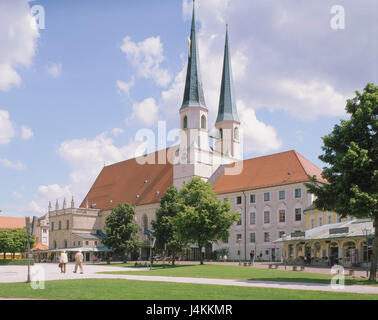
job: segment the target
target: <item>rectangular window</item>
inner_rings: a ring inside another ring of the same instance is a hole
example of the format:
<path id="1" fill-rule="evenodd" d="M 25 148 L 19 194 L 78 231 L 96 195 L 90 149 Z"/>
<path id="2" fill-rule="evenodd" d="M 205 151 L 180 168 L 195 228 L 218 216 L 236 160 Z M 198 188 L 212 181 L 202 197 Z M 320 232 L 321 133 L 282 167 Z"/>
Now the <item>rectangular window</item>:
<path id="1" fill-rule="evenodd" d="M 69 220 L 67 220 L 66 223 L 66 228 L 68 231 L 69 227 Z"/>
<path id="2" fill-rule="evenodd" d="M 240 196 L 238 196 L 236 200 L 237 205 L 238 204 L 241 204 L 242 202 L 242 197 Z"/>
<path id="3" fill-rule="evenodd" d="M 250 223 L 251 225 L 255 225 L 256 223 L 256 214 L 255 212 L 251 212 L 250 215 Z"/>
<path id="4" fill-rule="evenodd" d="M 327 224 L 331 224 L 332 222 L 332 215 L 328 215 L 327 218 Z"/>
<path id="5" fill-rule="evenodd" d="M 78 246 L 82 245 L 81 244 L 80 240 L 79 242 L 78 240 Z"/>
<path id="6" fill-rule="evenodd" d="M 61 230 L 61 221 L 59 221 L 59 230 Z"/>
<path id="7" fill-rule="evenodd" d="M 282 223 L 286 221 L 286 214 L 284 209 L 282 209 L 278 211 L 280 221 L 279 219 L 279 223 L 280 222 Z"/>
<path id="8" fill-rule="evenodd" d="M 242 223 L 242 217 L 240 213 L 238 218 L 240 219 L 237 221 L 237 225 L 241 225 Z"/>
<path id="9" fill-rule="evenodd" d="M 242 237 L 242 235 L 241 234 L 237 234 L 236 243 L 237 241 L 237 243 L 241 241 Z"/>
<path id="10" fill-rule="evenodd" d="M 295 221 L 301 221 L 301 215 L 302 217 L 301 210 L 300 208 L 296 208 L 295 211 Z"/>
<path id="11" fill-rule="evenodd" d="M 85 244 L 88 245 L 89 245 L 89 241 L 85 241 Z"/>
<path id="12" fill-rule="evenodd" d="M 255 233 L 250 233 L 250 241 L 251 243 L 255 243 L 256 242 Z"/>
<path id="13" fill-rule="evenodd" d="M 264 193 L 264 201 L 270 201 L 270 194 L 271 193 L 268 192 Z"/>
<path id="14" fill-rule="evenodd" d="M 42 229 L 42 232 L 45 233 L 48 231 L 46 229 Z"/>
<path id="15" fill-rule="evenodd" d="M 299 188 L 300 189 L 295 189 L 295 198 L 301 198 L 301 189 Z"/>
<path id="16" fill-rule="evenodd" d="M 270 242 L 270 233 L 268 232 L 264 232 L 264 242 Z"/>
<path id="17" fill-rule="evenodd" d="M 250 197 L 250 203 L 255 203 L 256 201 L 256 195 L 255 194 L 251 194 Z"/>
<path id="18" fill-rule="evenodd" d="M 319 216 L 319 222 L 318 226 L 322 226 L 323 224 L 323 217 L 321 216 Z"/>
<path id="19" fill-rule="evenodd" d="M 279 200 L 281 200 L 285 199 L 285 191 L 279 191 Z"/>
<path id="20" fill-rule="evenodd" d="M 266 224 L 270 223 L 270 211 L 264 211 L 264 223 Z"/>

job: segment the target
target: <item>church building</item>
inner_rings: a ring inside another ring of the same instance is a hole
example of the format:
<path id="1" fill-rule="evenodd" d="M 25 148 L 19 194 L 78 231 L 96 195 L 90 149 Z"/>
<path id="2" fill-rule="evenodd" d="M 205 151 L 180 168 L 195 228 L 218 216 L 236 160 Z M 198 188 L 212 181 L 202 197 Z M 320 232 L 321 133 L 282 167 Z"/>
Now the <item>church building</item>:
<path id="1" fill-rule="evenodd" d="M 195 175 L 211 183 L 215 192 L 221 200 L 228 198 L 232 205 L 232 210 L 240 212 L 240 220 L 231 227 L 228 243 L 216 243 L 206 248 L 206 257 L 215 250 L 224 249 L 228 250 L 228 259 L 248 259 L 251 251 L 262 260 L 280 260 L 282 251 L 282 243 L 274 242 L 285 234 L 305 231 L 304 210 L 312 205 L 313 196 L 307 193 L 304 183 L 309 181 L 308 176 L 315 176 L 322 182 L 321 170 L 303 156 L 293 150 L 251 159 L 242 159 L 242 130 L 234 95 L 228 25 L 226 30 L 223 67 L 220 91 L 219 106 L 215 124 L 208 123 L 208 110 L 205 100 L 202 82 L 196 28 L 195 7 L 193 12 L 186 79 L 182 105 L 177 107 L 177 121 L 180 125 L 180 144 L 145 156 L 127 160 L 104 167 L 79 207 L 74 209 L 74 202 L 69 209 L 65 204 L 61 210 L 57 204 L 55 210 L 50 207 L 46 217 L 50 224 L 49 249 L 56 250 L 63 248 L 73 251 L 79 247 L 87 248 L 92 254 L 102 250 L 101 238 L 104 234 L 105 219 L 112 209 L 120 203 L 128 203 L 135 207 L 136 220 L 140 227 L 140 237 L 144 243 L 141 249 L 141 259 L 149 258 L 150 244 L 143 234 L 144 228 L 151 229 L 151 221 L 155 219 L 155 213 L 159 205 L 159 200 L 167 189 L 173 185 L 179 189 Z M 187 251 L 186 259 L 200 259 L 198 249 L 192 248 Z M 216 127 L 216 136 L 210 136 L 209 125 Z M 155 159 L 154 163 L 142 163 L 145 157 Z M 168 160 L 162 163 L 161 158 Z"/>

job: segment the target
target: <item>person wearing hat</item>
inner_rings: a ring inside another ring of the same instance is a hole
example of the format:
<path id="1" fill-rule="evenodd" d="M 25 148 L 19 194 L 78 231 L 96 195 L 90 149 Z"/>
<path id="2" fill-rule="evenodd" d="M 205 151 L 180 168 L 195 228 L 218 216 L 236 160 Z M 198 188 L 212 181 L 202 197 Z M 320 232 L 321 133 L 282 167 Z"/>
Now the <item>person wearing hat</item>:
<path id="1" fill-rule="evenodd" d="M 60 262 L 59 265 L 61 269 L 61 273 L 66 273 L 66 265 L 68 262 L 68 258 L 66 253 L 64 249 L 63 251 L 62 249 L 59 261 Z"/>
<path id="2" fill-rule="evenodd" d="M 82 272 L 79 273 L 83 274 L 83 253 L 82 255 L 81 250 L 77 250 L 79 251 L 75 254 L 75 268 L 73 272 L 76 273 L 78 269 L 78 267 L 80 267 L 80 271 Z"/>

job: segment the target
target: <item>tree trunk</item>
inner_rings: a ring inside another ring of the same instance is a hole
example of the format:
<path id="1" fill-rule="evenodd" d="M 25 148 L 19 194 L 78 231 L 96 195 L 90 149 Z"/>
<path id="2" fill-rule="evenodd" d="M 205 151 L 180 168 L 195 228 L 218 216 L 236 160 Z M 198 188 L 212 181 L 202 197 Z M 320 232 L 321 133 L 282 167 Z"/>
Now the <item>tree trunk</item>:
<path id="1" fill-rule="evenodd" d="M 204 264 L 202 252 L 202 246 L 199 246 L 200 256 L 200 265 L 203 265 Z"/>
<path id="2" fill-rule="evenodd" d="M 376 279 L 377 268 L 378 256 L 378 215 L 376 215 L 375 218 L 374 222 L 373 220 L 373 225 L 375 229 L 375 231 L 373 243 L 373 253 L 371 261 L 370 274 L 369 280 L 371 281 L 375 281 Z M 367 249 L 368 247 L 368 242 L 367 244 Z"/>

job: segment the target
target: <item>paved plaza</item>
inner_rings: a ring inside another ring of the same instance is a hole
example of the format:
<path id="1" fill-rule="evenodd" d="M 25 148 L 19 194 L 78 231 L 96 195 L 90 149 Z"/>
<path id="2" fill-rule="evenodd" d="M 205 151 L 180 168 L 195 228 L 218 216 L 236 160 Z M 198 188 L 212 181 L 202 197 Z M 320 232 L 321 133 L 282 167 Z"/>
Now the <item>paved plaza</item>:
<path id="1" fill-rule="evenodd" d="M 309 290 L 335 292 L 336 290 L 332 288 L 330 284 L 301 283 L 289 282 L 258 281 L 248 280 L 215 279 L 207 278 L 172 277 L 160 276 L 131 275 L 99 274 L 99 272 L 110 271 L 141 271 L 148 270 L 148 268 L 134 268 L 116 267 L 104 265 L 85 265 L 83 274 L 77 273 L 73 273 L 74 264 L 67 264 L 67 274 L 61 274 L 57 264 L 37 264 L 34 266 L 43 268 L 46 281 L 53 280 L 84 279 L 113 279 L 136 280 L 146 281 L 169 282 L 182 283 L 205 284 L 248 287 L 279 288 L 282 289 Z M 0 283 L 25 282 L 27 277 L 27 266 L 0 266 Z M 347 285 L 344 289 L 336 291 L 353 293 L 378 294 L 378 286 Z"/>

